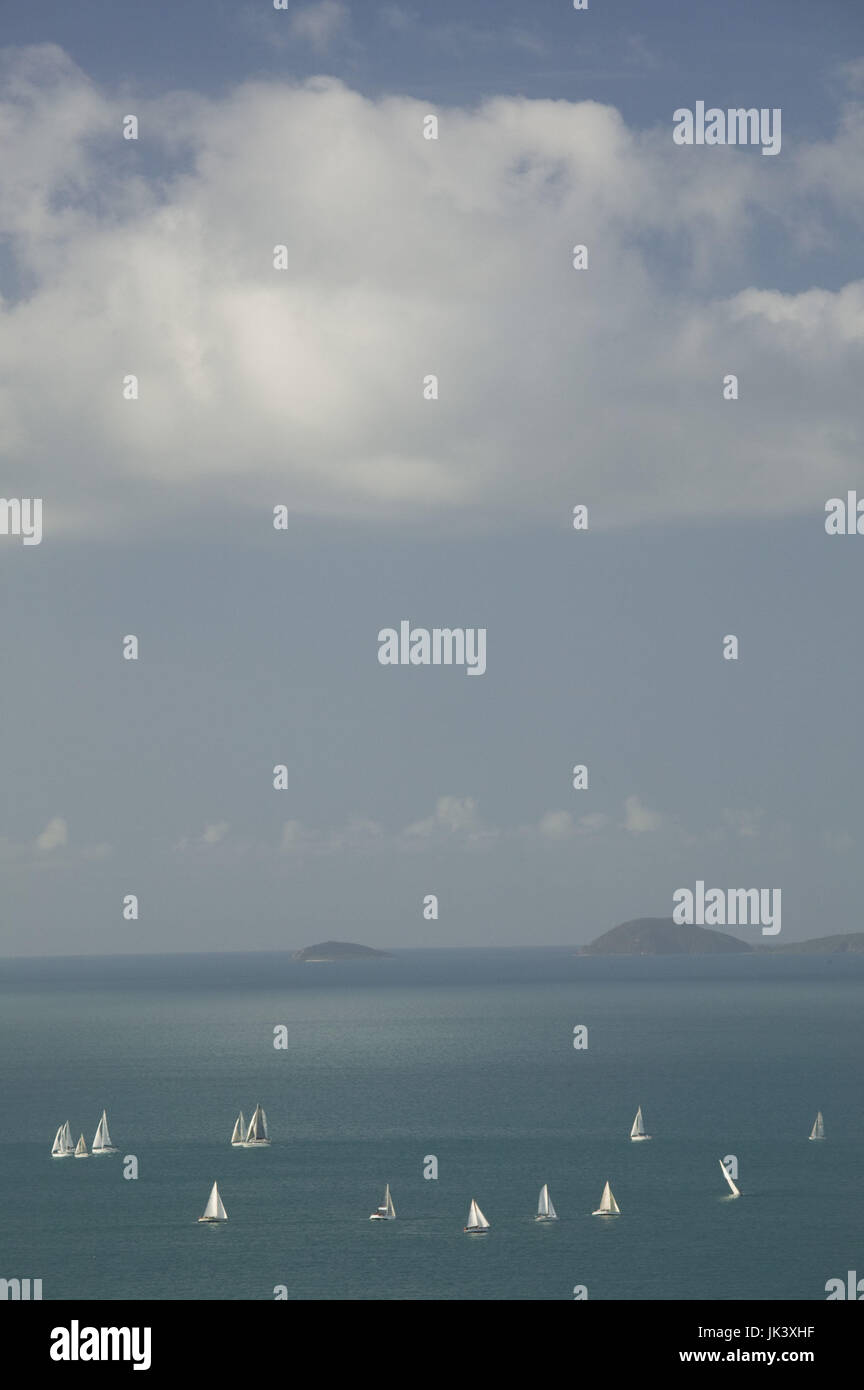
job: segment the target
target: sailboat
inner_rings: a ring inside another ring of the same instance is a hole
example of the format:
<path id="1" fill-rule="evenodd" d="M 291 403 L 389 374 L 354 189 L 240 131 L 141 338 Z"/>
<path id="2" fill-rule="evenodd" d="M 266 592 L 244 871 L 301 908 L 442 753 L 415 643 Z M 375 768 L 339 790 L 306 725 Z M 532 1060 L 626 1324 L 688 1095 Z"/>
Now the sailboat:
<path id="1" fill-rule="evenodd" d="M 468 1221 L 463 1230 L 470 1233 L 482 1233 L 488 1230 L 490 1224 L 483 1214 L 476 1202 L 476 1200 L 472 1199 L 469 1211 Z"/>
<path id="2" fill-rule="evenodd" d="M 721 1169 L 734 1197 L 739 1197 L 741 1194 L 735 1183 L 729 1173 L 722 1159 L 717 1161 L 719 1161 Z"/>
<path id="3" fill-rule="evenodd" d="M 67 1121 L 58 1128 L 52 1147 L 52 1156 L 57 1158 L 71 1156 L 74 1152 L 74 1146 L 71 1137 L 69 1122 Z"/>
<path id="4" fill-rule="evenodd" d="M 111 1154 L 119 1152 L 112 1144 L 108 1126 L 106 1111 L 103 1109 L 102 1115 L 97 1128 L 92 1147 L 92 1154 Z"/>
<path id="5" fill-rule="evenodd" d="M 548 1185 L 544 1184 L 539 1194 L 538 1209 L 535 1220 L 543 1222 L 554 1221 L 558 1219 L 556 1212 L 548 1192 Z"/>
<path id="6" fill-rule="evenodd" d="M 823 1117 L 821 1111 L 819 1111 L 809 1136 L 809 1140 L 821 1140 L 825 1138 Z"/>
<path id="7" fill-rule="evenodd" d="M 75 1158 L 81 1158 L 90 1156 L 84 1137 L 82 1132 L 79 1137 L 79 1140 L 73 1154 Z"/>
<path id="8" fill-rule="evenodd" d="M 396 1220 L 395 1207 L 390 1192 L 389 1183 L 385 1188 L 385 1193 L 383 1205 L 379 1206 L 376 1212 L 370 1215 L 370 1220 Z"/>
<path id="9" fill-rule="evenodd" d="M 631 1141 L 637 1141 L 650 1140 L 652 1136 L 646 1133 L 645 1131 L 641 1108 L 641 1105 L 637 1110 L 631 1129 L 630 1136 Z"/>
<path id="10" fill-rule="evenodd" d="M 243 1144 L 248 1147 L 270 1145 L 269 1141 L 266 1115 L 259 1103 L 256 1107 Z"/>
<path id="11" fill-rule="evenodd" d="M 604 1188 L 599 1208 L 592 1212 L 592 1215 L 616 1215 L 620 1214 L 620 1210 L 612 1192 L 609 1182 L 607 1181 Z"/>
<path id="12" fill-rule="evenodd" d="M 204 1214 L 198 1219 L 199 1223 L 215 1223 L 227 1221 L 227 1214 L 218 1191 L 218 1183 L 214 1182 Z"/>
<path id="13" fill-rule="evenodd" d="M 230 1142 L 232 1146 L 244 1146 L 245 1138 L 247 1131 L 247 1127 L 244 1115 L 241 1110 L 235 1123 Z"/>

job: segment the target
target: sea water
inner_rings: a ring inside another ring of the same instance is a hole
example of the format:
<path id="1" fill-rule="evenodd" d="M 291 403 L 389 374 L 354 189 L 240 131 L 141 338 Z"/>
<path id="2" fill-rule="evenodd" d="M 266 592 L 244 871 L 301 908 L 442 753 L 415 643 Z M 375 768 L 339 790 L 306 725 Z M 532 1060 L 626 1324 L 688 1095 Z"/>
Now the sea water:
<path id="1" fill-rule="evenodd" d="M 589 1300 L 824 1300 L 826 1281 L 864 1266 L 864 1109 L 861 1098 L 863 960 L 859 957 L 590 958 L 556 950 L 404 951 L 382 960 L 305 964 L 278 954 L 89 958 L 0 962 L 0 1278 L 42 1278 L 44 1299 L 288 1300 L 568 1300 L 583 1288 Z M 65 1119 L 90 1145 L 104 1106 L 117 1156 L 51 1159 L 53 1134 Z M 259 1150 L 233 1149 L 228 1142 L 239 1109 L 249 1118 L 259 1101 L 267 1112 L 273 1145 Z M 216 1179 L 230 1220 L 217 1228 L 197 1224 Z M 486 1236 L 462 1234 L 472 1196 L 492 1224 Z M 622 1211 L 619 1218 L 592 1218 L 607 1178 Z M 737 1160 L 741 1199 L 732 1199 L 717 1163 L 730 1154 Z M 544 1181 L 561 1220 L 548 1225 L 533 1221 Z M 390 1182 L 398 1220 L 369 1222 Z M 629 1128 L 640 1104 L 651 1142 L 631 1144 Z M 826 1141 L 807 1141 L 819 1109 L 825 1115 Z M 288 1047 L 274 1048 L 274 1031 L 285 1026 Z M 572 1045 L 579 1025 L 587 1029 L 587 1047 Z"/>

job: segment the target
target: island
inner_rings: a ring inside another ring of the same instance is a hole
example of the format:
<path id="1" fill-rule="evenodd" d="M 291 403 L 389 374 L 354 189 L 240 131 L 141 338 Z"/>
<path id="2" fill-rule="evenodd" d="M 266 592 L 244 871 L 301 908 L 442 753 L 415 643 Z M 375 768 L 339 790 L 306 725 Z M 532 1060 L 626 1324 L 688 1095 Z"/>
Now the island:
<path id="1" fill-rule="evenodd" d="M 839 934 L 797 942 L 766 944 L 764 949 L 773 953 L 804 954 L 813 955 L 855 953 L 864 953 L 864 932 Z"/>
<path id="2" fill-rule="evenodd" d="M 654 918 L 638 918 L 614 927 L 580 950 L 582 955 L 636 955 L 649 956 L 684 955 L 703 955 L 723 953 L 749 953 L 754 949 L 751 945 L 726 933 L 697 926 L 675 924 L 672 919 Z"/>
<path id="3" fill-rule="evenodd" d="M 292 959 L 309 963 L 316 963 L 379 958 L 387 958 L 389 953 L 355 943 L 329 941 L 309 946 L 293 953 Z"/>

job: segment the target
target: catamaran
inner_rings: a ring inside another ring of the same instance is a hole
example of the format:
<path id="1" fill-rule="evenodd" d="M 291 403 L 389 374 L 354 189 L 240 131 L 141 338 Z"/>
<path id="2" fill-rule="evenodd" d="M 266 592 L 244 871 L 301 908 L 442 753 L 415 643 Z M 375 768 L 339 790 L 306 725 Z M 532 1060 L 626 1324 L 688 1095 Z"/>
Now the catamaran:
<path id="1" fill-rule="evenodd" d="M 90 1156 L 84 1137 L 82 1132 L 79 1137 L 79 1140 L 73 1154 L 75 1158 L 81 1158 Z"/>
<path id="2" fill-rule="evenodd" d="M 741 1194 L 735 1183 L 729 1173 L 722 1159 L 719 1160 L 721 1169 L 734 1197 L 739 1197 Z"/>
<path id="3" fill-rule="evenodd" d="M 112 1144 L 108 1126 L 106 1111 L 104 1109 L 93 1141 L 92 1154 L 111 1154 L 119 1152 Z"/>
<path id="4" fill-rule="evenodd" d="M 52 1148 L 52 1156 L 57 1158 L 69 1156 L 72 1156 L 74 1152 L 74 1146 L 71 1137 L 69 1122 L 67 1121 L 58 1128 Z"/>
<path id="5" fill-rule="evenodd" d="M 383 1204 L 377 1208 L 376 1212 L 370 1215 L 369 1220 L 396 1220 L 395 1207 L 390 1192 L 389 1183 L 385 1188 L 385 1195 Z"/>
<path id="6" fill-rule="evenodd" d="M 269 1141 L 266 1115 L 259 1103 L 256 1108 L 248 1128 L 244 1142 L 244 1146 L 249 1147 L 270 1145 Z"/>
<path id="7" fill-rule="evenodd" d="M 469 1211 L 468 1222 L 462 1231 L 472 1233 L 482 1233 L 488 1230 L 490 1224 L 483 1214 L 476 1202 L 476 1200 L 472 1199 Z"/>
<path id="8" fill-rule="evenodd" d="M 641 1105 L 637 1110 L 630 1132 L 630 1139 L 635 1142 L 637 1141 L 650 1140 L 652 1136 L 646 1133 L 645 1131 L 641 1108 Z"/>
<path id="9" fill-rule="evenodd" d="M 218 1183 L 214 1182 L 204 1214 L 198 1219 L 199 1223 L 215 1223 L 227 1221 L 227 1214 L 218 1191 Z"/>
<path id="10" fill-rule="evenodd" d="M 548 1185 L 544 1184 L 539 1194 L 538 1209 L 535 1220 L 543 1222 L 554 1221 L 558 1219 L 556 1212 L 548 1192 Z"/>
<path id="11" fill-rule="evenodd" d="M 245 1142 L 245 1138 L 247 1131 L 247 1127 L 244 1115 L 241 1110 L 235 1123 L 230 1142 L 232 1146 L 243 1146 Z"/>
<path id="12" fill-rule="evenodd" d="M 620 1210 L 611 1190 L 608 1180 L 605 1185 L 601 1199 L 600 1207 L 593 1212 L 592 1215 L 616 1215 L 620 1214 Z"/>
<path id="13" fill-rule="evenodd" d="M 825 1138 L 823 1117 L 821 1111 L 819 1111 L 809 1136 L 809 1140 L 821 1140 Z"/>

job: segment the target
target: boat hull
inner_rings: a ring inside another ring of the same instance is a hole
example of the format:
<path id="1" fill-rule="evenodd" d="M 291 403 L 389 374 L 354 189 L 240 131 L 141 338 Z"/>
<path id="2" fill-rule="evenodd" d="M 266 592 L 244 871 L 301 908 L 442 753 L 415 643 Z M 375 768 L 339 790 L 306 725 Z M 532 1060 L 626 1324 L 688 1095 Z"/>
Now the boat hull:
<path id="1" fill-rule="evenodd" d="M 536 1222 L 545 1223 L 551 1223 L 557 1221 L 557 1216 L 542 1215 L 538 1215 L 534 1218 Z"/>
<path id="2" fill-rule="evenodd" d="M 618 1212 L 606 1211 L 598 1209 L 591 1213 L 593 1216 L 610 1217 L 616 1217 L 621 1214 Z"/>
<path id="3" fill-rule="evenodd" d="M 479 1227 L 466 1227 L 462 1229 L 464 1233 L 479 1234 L 487 1234 L 489 1228 Z"/>
<path id="4" fill-rule="evenodd" d="M 91 1151 L 93 1156 L 99 1156 L 115 1154 L 119 1152 L 119 1150 L 113 1147 L 108 1147 L 106 1148 L 95 1148 Z"/>
<path id="5" fill-rule="evenodd" d="M 207 1224 L 217 1226 L 224 1224 L 227 1218 L 218 1218 L 202 1217 L 198 1219 L 198 1224 Z"/>
<path id="6" fill-rule="evenodd" d="M 631 1135 L 631 1142 L 641 1142 L 650 1140 L 652 1136 L 646 1134 L 644 1135 Z"/>

